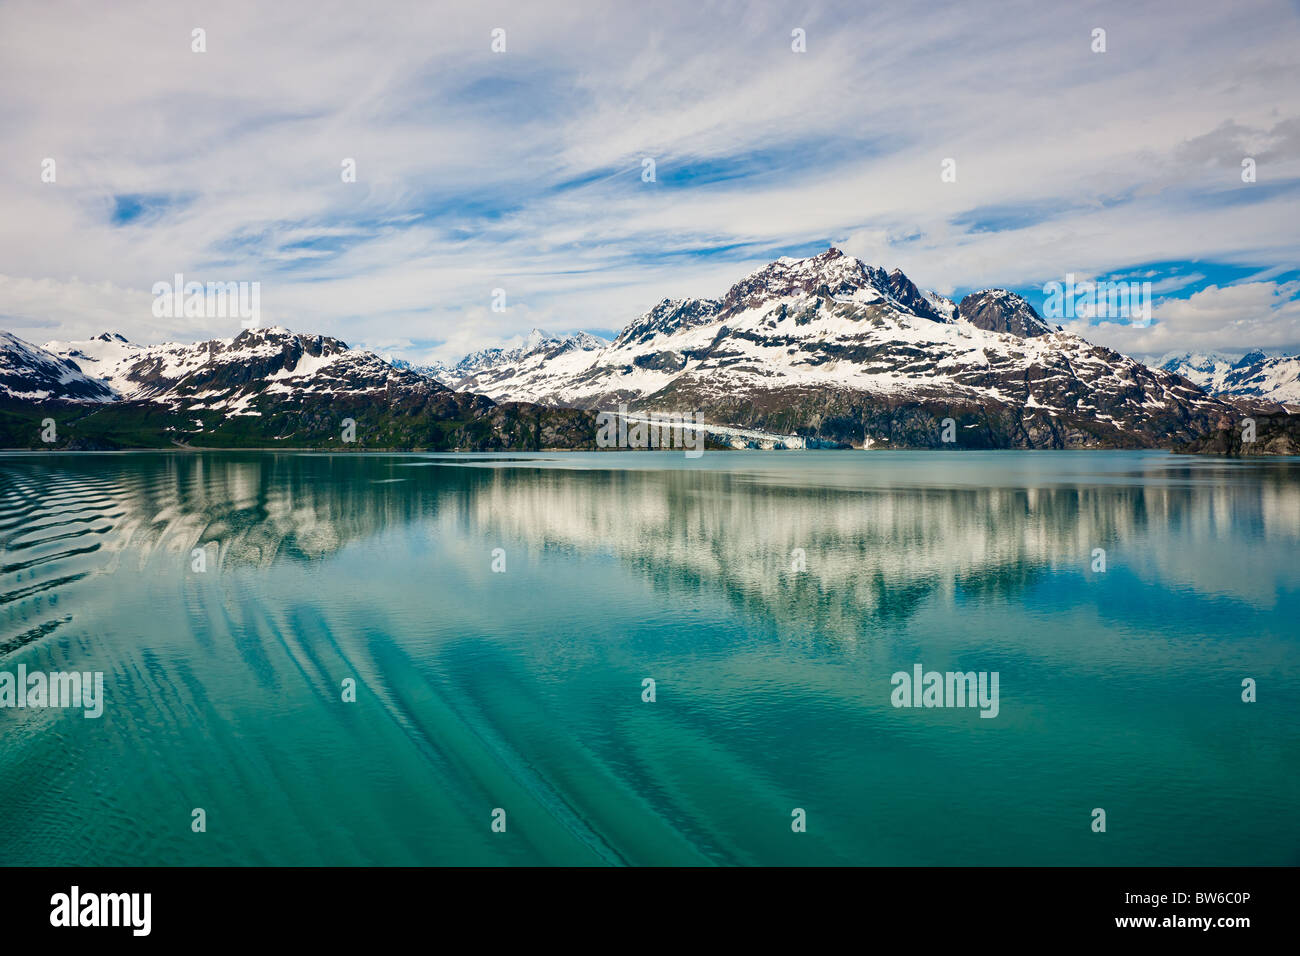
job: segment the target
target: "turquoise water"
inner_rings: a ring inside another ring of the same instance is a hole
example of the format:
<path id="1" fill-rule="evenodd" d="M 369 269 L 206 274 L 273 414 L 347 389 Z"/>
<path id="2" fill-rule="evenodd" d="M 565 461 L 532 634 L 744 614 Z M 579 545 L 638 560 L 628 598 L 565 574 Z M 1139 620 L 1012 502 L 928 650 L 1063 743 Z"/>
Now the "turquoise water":
<path id="1" fill-rule="evenodd" d="M 98 720 L 75 709 L 0 708 L 0 862 L 7 864 L 887 864 L 910 865 L 1294 864 L 1300 862 L 1300 669 L 1295 651 L 1300 608 L 1300 460 L 1234 462 L 1141 452 L 709 452 L 699 459 L 648 453 L 464 456 L 237 453 L 0 455 L 0 671 L 103 671 L 106 702 Z M 925 670 L 999 673 L 999 709 L 892 707 L 892 673 Z M 1242 702 L 1242 679 L 1257 681 L 1258 702 Z M 1106 833 L 1091 831 L 1093 808 L 1107 811 Z M 192 832 L 193 809 L 206 811 L 206 832 Z M 793 809 L 806 811 L 806 832 L 792 832 Z M 506 832 L 492 832 L 494 809 L 505 810 Z M 655 680 L 655 701 L 642 701 L 643 679 Z M 356 702 L 341 700 L 347 678 L 356 681 Z M 194 571 L 193 549 L 204 548 L 206 571 Z"/>

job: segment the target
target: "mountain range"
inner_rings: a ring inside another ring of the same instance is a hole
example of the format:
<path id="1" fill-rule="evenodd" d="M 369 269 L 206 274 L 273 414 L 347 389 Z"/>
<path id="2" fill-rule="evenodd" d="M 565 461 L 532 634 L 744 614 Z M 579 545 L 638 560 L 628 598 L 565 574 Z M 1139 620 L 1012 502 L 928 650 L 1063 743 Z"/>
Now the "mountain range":
<path id="1" fill-rule="evenodd" d="M 493 401 L 481 395 L 455 391 L 414 370 L 398 368 L 369 351 L 350 348 L 338 339 L 275 327 L 242 331 L 236 337 L 189 344 L 138 345 L 111 331 L 81 342 L 50 342 L 43 349 L 5 333 L 0 351 L 0 447 L 48 447 L 37 421 L 55 420 L 55 447 L 92 448 L 195 446 L 204 447 L 302 447 L 425 448 L 439 450 L 487 450 L 589 447 L 594 439 L 593 416 L 579 411 Z"/>
<path id="2" fill-rule="evenodd" d="M 516 364 L 534 356 L 548 359 L 570 351 L 597 351 L 609 345 L 608 341 L 585 332 L 578 332 L 568 335 L 556 336 L 534 328 L 516 344 L 478 350 L 470 353 L 453 365 L 437 362 L 417 366 L 401 359 L 388 359 L 397 368 L 408 368 L 432 378 L 450 387 L 460 388 L 477 373 L 500 366 Z"/>
<path id="3" fill-rule="evenodd" d="M 1216 356 L 1169 356 L 1156 369 L 1048 323 L 1023 297 L 1001 288 L 970 293 L 958 302 L 918 287 L 898 269 L 887 272 L 832 248 L 815 257 L 779 259 L 741 279 L 719 298 L 664 299 L 624 327 L 612 343 L 583 332 L 557 337 L 537 330 L 505 347 L 476 351 L 453 365 L 388 360 L 330 337 L 273 328 L 246 330 L 233 338 L 189 344 L 138 345 L 111 331 L 85 341 L 34 344 L 0 333 L 0 444 L 34 447 L 33 415 L 51 411 L 68 441 L 89 447 L 266 445 L 319 447 L 339 443 L 343 419 L 354 421 L 357 447 L 490 449 L 592 447 L 594 412 L 626 405 L 632 412 L 698 412 L 721 444 L 785 447 L 1171 447 L 1225 427 L 1245 414 L 1277 412 L 1296 395 L 1296 359 L 1253 355 L 1229 365 Z"/>
<path id="4" fill-rule="evenodd" d="M 530 354 L 487 365 L 453 384 L 491 397 L 591 409 L 610 409 L 625 403 L 632 411 L 700 411 L 706 421 L 768 435 L 769 443 L 910 447 L 942 447 L 945 419 L 953 419 L 961 447 L 1165 447 L 1197 437 L 1242 414 L 1239 402 L 1217 398 L 1178 373 L 1153 368 L 1049 324 L 1024 298 L 1001 288 L 974 292 L 956 303 L 934 292 L 923 291 L 898 269 L 886 272 L 832 248 L 815 257 L 779 259 L 740 280 L 718 299 L 665 299 L 627 325 L 608 347 Z M 1275 408 L 1260 397 L 1244 400 L 1249 409 Z"/>
<path id="5" fill-rule="evenodd" d="M 1290 355 L 1270 356 L 1256 349 L 1235 360 L 1215 353 L 1203 354 L 1186 353 L 1166 355 L 1159 362 L 1159 368 L 1182 375 L 1215 396 L 1254 399 L 1290 405 L 1300 405 L 1300 356 Z"/>

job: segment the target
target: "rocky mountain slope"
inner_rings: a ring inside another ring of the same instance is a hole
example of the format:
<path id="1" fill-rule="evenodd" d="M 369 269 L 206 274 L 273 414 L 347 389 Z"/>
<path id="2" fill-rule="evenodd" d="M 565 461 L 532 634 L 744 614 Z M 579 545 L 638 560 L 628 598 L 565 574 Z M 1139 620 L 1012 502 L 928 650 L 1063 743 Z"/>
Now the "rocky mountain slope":
<path id="1" fill-rule="evenodd" d="M 116 396 L 109 386 L 87 374 L 75 363 L 25 341 L 7 332 L 0 332 L 0 395 L 14 399 L 36 401 L 64 399 L 94 401 L 112 401 Z"/>
<path id="2" fill-rule="evenodd" d="M 636 319 L 607 348 L 525 356 L 469 375 L 461 386 L 493 397 L 592 409 L 612 409 L 622 402 L 637 410 L 700 411 L 709 422 L 856 446 L 929 447 L 1152 447 L 1191 439 L 1210 431 L 1220 418 L 1240 413 L 1179 375 L 1156 369 L 1050 325 L 1022 297 L 998 288 L 970 294 L 958 304 L 919 289 L 897 269 L 889 273 L 833 249 L 806 259 L 782 258 L 742 279 L 719 299 L 666 299 Z"/>
<path id="3" fill-rule="evenodd" d="M 1300 414 L 1274 414 L 1270 415 L 1248 416 L 1254 425 L 1254 433 L 1248 441 L 1249 432 L 1243 427 L 1244 421 L 1225 421 L 1208 434 L 1188 442 L 1175 445 L 1174 450 L 1181 453 L 1214 455 L 1232 457 L 1277 456 L 1300 456 Z"/>
<path id="4" fill-rule="evenodd" d="M 49 343 L 60 355 L 11 337 L 0 343 L 0 368 L 23 363 L 22 380 L 6 386 L 0 441 L 7 447 L 42 447 L 30 422 L 36 415 L 52 417 L 58 422 L 59 444 L 82 442 L 84 447 L 276 445 L 296 446 L 461 448 L 483 450 L 513 448 L 588 447 L 594 442 L 594 424 L 590 414 L 564 409 L 544 409 L 452 390 L 415 371 L 399 369 L 367 351 L 352 349 L 335 338 L 269 328 L 243 331 L 237 337 L 190 344 L 136 345 L 111 332 L 85 342 Z M 58 392 L 34 387 L 58 375 L 66 382 Z"/>

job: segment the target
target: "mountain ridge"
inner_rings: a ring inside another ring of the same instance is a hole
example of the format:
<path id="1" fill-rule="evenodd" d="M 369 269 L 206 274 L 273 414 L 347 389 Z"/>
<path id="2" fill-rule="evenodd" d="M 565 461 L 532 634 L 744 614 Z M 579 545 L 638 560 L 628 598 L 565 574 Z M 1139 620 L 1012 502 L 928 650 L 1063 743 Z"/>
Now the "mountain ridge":
<path id="1" fill-rule="evenodd" d="M 49 381 L 51 368 L 63 370 L 70 386 L 40 394 L 1 384 L 0 444 L 6 447 L 247 447 L 424 448 L 436 450 L 490 450 L 589 447 L 594 440 L 593 415 L 573 410 L 548 409 L 456 391 L 412 370 L 397 368 L 368 350 L 353 349 L 337 338 L 273 327 L 240 331 L 235 337 L 182 345 L 139 346 L 112 332 L 82 342 L 56 343 L 103 377 L 89 376 L 73 361 L 9 335 L 0 342 L 0 363 L 23 364 L 26 375 Z M 34 422 L 54 419 L 54 437 L 48 440 Z M 92 402 L 80 394 L 83 382 L 93 384 L 97 397 Z"/>
<path id="2" fill-rule="evenodd" d="M 1189 380 L 1094 344 L 1044 320 L 1026 299 L 1004 288 L 975 291 L 956 302 L 921 290 L 898 268 L 888 272 L 831 248 L 815 257 L 778 259 L 744 277 L 718 298 L 664 299 L 629 323 L 606 349 L 574 355 L 532 356 L 477 372 L 456 385 L 494 397 L 593 410 L 627 404 L 632 410 L 683 408 L 701 411 L 710 422 L 859 447 L 887 442 L 922 447 L 941 447 L 944 422 L 950 418 L 987 447 L 1146 447 L 1193 439 L 1239 411 L 1233 404 L 1211 397 Z"/>
<path id="3" fill-rule="evenodd" d="M 1262 392 L 1220 400 L 1172 368 L 1155 369 L 1050 324 L 1022 297 L 1006 289 L 981 289 L 956 301 L 919 287 L 900 270 L 869 265 L 832 247 L 814 257 L 777 259 L 743 277 L 718 298 L 665 298 L 624 326 L 612 342 L 581 332 L 556 337 L 538 329 L 503 346 L 474 351 L 453 365 L 418 366 L 353 348 L 333 337 L 270 327 L 199 343 L 140 346 L 113 330 L 79 342 L 49 342 L 45 350 L 10 335 L 3 350 L 10 370 L 0 392 L 12 399 L 131 405 L 146 417 L 169 415 L 170 440 L 189 444 L 223 429 L 277 441 L 330 441 L 324 423 L 341 419 L 340 408 L 367 410 L 365 418 L 394 442 L 434 440 L 425 426 L 395 428 L 395 419 L 470 423 L 510 406 L 514 417 L 559 417 L 566 426 L 547 440 L 579 441 L 594 412 L 626 405 L 631 411 L 696 411 L 724 444 L 767 434 L 782 446 L 919 447 L 1164 447 L 1197 439 L 1248 411 L 1279 410 Z M 510 441 L 504 429 L 491 440 Z"/>
<path id="4" fill-rule="evenodd" d="M 1260 350 L 1251 350 L 1236 360 L 1217 353 L 1192 353 L 1168 354 L 1157 360 L 1160 368 L 1179 374 L 1216 396 L 1251 399 L 1300 407 L 1300 356 L 1290 355 L 1270 356 Z"/>

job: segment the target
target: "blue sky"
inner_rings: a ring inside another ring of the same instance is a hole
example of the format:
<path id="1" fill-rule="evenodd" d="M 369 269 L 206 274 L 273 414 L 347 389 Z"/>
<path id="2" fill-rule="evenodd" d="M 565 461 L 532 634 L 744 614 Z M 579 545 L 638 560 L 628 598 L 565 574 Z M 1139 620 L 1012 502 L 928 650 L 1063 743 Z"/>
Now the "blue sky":
<path id="1" fill-rule="evenodd" d="M 260 281 L 263 321 L 326 334 L 414 360 L 453 357 L 537 328 L 612 333 L 663 297 L 713 296 L 773 258 L 839 248 L 952 296 L 993 285 L 1016 289 L 1041 308 L 1044 283 L 1075 277 L 1152 281 L 1155 319 L 1148 327 L 1083 320 L 1065 324 L 1091 339 L 1144 357 L 1174 351 L 1300 351 L 1300 20 L 1295 3 L 1147 3 L 890 5 L 753 3 L 318 4 L 8 3 L 0 8 L 0 209 L 0 326 L 39 343 L 119 329 L 137 341 L 191 340 L 237 333 L 228 320 L 155 319 L 150 288 L 180 272 L 193 281 Z M 793 29 L 806 31 L 806 53 L 791 51 Z M 941 181 L 941 163 L 956 159 L 956 182 Z M 206 53 L 191 51 L 193 29 L 205 30 Z M 44 159 L 56 160 L 56 182 L 41 182 Z M 490 309 L 495 288 L 506 289 L 507 311 Z M 1241 161 L 1255 160 L 1256 182 L 1242 182 Z M 506 30 L 506 52 L 490 49 L 495 28 Z M 356 183 L 341 179 L 344 160 L 356 160 Z M 1092 51 L 1096 28 L 1106 30 L 1106 53 Z"/>

